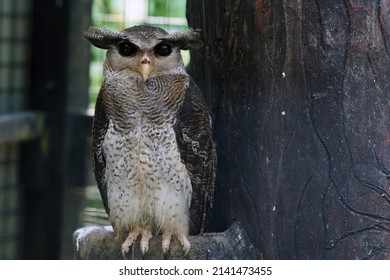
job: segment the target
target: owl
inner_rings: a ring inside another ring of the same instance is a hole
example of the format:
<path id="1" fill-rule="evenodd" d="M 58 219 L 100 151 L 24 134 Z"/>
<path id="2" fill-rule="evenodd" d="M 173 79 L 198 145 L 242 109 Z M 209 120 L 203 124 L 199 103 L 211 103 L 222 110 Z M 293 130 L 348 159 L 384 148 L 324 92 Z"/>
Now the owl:
<path id="1" fill-rule="evenodd" d="M 124 240 L 121 250 L 124 257 L 135 240 L 140 236 L 140 249 L 144 255 L 148 250 L 150 237 L 162 234 L 162 252 L 167 255 L 172 237 L 176 237 L 182 245 L 184 254 L 188 253 L 190 246 L 188 235 L 201 234 L 205 231 L 213 200 L 216 159 L 215 147 L 212 139 L 211 120 L 207 106 L 198 87 L 185 70 L 180 50 L 193 50 L 202 46 L 198 29 L 169 33 L 160 28 L 148 26 L 134 26 L 120 32 L 106 27 L 91 27 L 83 36 L 93 45 L 107 51 L 103 67 L 104 80 L 97 99 L 92 131 L 93 166 L 96 180 L 104 206 L 117 237 Z"/>

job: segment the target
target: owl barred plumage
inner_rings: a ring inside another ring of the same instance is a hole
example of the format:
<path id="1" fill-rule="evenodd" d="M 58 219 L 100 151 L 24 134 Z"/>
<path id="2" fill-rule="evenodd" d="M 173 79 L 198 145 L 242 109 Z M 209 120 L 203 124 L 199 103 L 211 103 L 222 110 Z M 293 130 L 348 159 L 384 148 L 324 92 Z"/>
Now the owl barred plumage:
<path id="1" fill-rule="evenodd" d="M 96 103 L 93 125 L 93 158 L 95 177 L 106 211 L 118 237 L 127 236 L 122 246 L 122 252 L 124 256 L 137 238 L 141 234 L 141 253 L 148 251 L 149 241 L 153 234 L 163 233 L 162 247 L 164 254 L 168 252 L 171 238 L 174 234 L 181 243 L 185 254 L 189 252 L 190 244 L 187 238 L 188 234 L 200 234 L 205 230 L 213 199 L 216 159 L 216 154 L 212 138 L 210 116 L 200 91 L 185 70 L 179 49 L 196 49 L 202 45 L 197 30 L 169 33 L 160 28 L 145 26 L 135 26 L 121 32 L 104 27 L 91 27 L 83 36 L 95 46 L 108 50 L 104 64 L 104 81 Z"/>

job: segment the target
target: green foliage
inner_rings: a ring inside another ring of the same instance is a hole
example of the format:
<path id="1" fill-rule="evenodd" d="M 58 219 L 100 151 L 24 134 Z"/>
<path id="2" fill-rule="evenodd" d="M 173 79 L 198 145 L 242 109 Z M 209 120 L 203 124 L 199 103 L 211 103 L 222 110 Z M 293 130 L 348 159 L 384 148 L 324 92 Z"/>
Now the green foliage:
<path id="1" fill-rule="evenodd" d="M 170 17 L 185 18 L 185 16 L 186 0 L 178 0 L 174 1 L 170 0 L 156 0 L 152 1 L 149 1 L 149 15 L 151 16 Z"/>
<path id="2" fill-rule="evenodd" d="M 111 0 L 93 0 L 92 11 L 92 15 L 95 15 L 100 13 L 109 14 L 113 12 L 112 5 L 113 1 Z"/>

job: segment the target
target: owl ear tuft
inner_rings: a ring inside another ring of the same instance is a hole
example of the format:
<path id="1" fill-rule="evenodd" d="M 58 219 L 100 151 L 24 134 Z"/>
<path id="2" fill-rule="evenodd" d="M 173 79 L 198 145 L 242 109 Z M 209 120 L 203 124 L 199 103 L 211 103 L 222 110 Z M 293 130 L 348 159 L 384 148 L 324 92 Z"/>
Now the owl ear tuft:
<path id="1" fill-rule="evenodd" d="M 118 41 L 123 39 L 124 37 L 122 33 L 116 30 L 106 27 L 95 27 L 91 26 L 88 30 L 84 32 L 83 37 L 87 40 L 93 45 L 99 48 L 104 49 L 108 49 L 118 42 Z"/>
<path id="2" fill-rule="evenodd" d="M 199 29 L 190 29 L 187 31 L 180 31 L 174 32 L 170 34 L 166 37 L 165 38 L 161 38 L 161 40 L 167 41 L 173 44 L 183 50 L 195 50 L 200 48 L 203 46 L 203 42 L 200 40 L 201 34 L 201 30 Z"/>

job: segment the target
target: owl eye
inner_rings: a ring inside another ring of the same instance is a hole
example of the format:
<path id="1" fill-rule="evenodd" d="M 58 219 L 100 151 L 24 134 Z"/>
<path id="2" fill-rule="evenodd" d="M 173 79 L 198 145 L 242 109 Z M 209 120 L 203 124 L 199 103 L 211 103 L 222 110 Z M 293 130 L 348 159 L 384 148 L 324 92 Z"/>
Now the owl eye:
<path id="1" fill-rule="evenodd" d="M 172 52 L 172 46 L 170 44 L 164 43 L 163 43 L 156 45 L 154 48 L 154 50 L 158 55 L 163 56 L 169 56 Z"/>
<path id="2" fill-rule="evenodd" d="M 119 42 L 118 48 L 119 54 L 122 56 L 129 56 L 133 55 L 137 52 L 138 48 L 137 46 L 129 42 L 121 42 L 120 44 Z"/>

